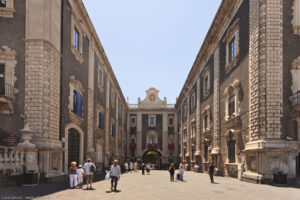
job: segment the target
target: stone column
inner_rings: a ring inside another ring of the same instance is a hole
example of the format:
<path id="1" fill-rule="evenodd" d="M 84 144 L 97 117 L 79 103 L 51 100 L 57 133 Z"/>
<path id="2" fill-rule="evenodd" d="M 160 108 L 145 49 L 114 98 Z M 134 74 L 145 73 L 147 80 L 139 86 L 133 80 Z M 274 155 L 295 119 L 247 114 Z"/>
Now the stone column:
<path id="1" fill-rule="evenodd" d="M 200 125 L 201 116 L 200 105 L 200 77 L 197 81 L 197 89 L 196 109 L 196 147 L 195 158 L 196 162 L 194 168 L 195 171 L 198 172 L 200 171 L 201 157 L 200 147 L 201 143 L 201 137 L 200 132 L 201 134 Z"/>
<path id="2" fill-rule="evenodd" d="M 104 162 L 105 166 L 109 166 L 110 165 L 109 161 L 110 151 L 109 153 L 110 137 L 110 75 L 107 76 L 106 85 L 106 97 L 105 114 L 105 157 Z"/>
<path id="3" fill-rule="evenodd" d="M 119 153 L 119 98 L 117 95 L 116 100 L 116 116 L 115 131 L 115 147 L 116 155 L 115 153 L 116 159 L 119 159 L 120 154 Z"/>
<path id="4" fill-rule="evenodd" d="M 136 145 L 137 145 L 136 148 L 136 157 L 142 157 L 142 115 L 141 113 L 137 113 L 137 130 Z"/>
<path id="5" fill-rule="evenodd" d="M 169 158 L 168 151 L 168 113 L 163 113 L 163 146 L 162 144 L 163 148 L 163 162 L 168 163 L 168 156 Z"/>
<path id="6" fill-rule="evenodd" d="M 220 88 L 220 77 L 219 70 L 220 66 L 219 47 L 217 47 L 214 54 L 214 94 L 213 101 L 214 99 L 213 116 L 213 148 L 211 152 L 212 155 L 217 154 L 217 156 L 220 152 L 220 143 L 219 139 L 220 131 Z M 227 108 L 226 111 L 227 113 Z"/>

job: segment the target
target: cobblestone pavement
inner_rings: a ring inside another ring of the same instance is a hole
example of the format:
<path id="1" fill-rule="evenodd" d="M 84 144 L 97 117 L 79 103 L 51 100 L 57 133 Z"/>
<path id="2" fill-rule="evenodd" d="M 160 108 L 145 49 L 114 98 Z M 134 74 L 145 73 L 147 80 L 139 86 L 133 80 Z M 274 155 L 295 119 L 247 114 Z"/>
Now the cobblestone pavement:
<path id="1" fill-rule="evenodd" d="M 216 184 L 211 184 L 208 175 L 190 172 L 186 172 L 184 178 L 186 182 L 169 182 L 169 175 L 167 171 L 152 171 L 150 175 L 145 175 L 143 176 L 139 173 L 134 173 L 134 172 L 122 175 L 119 184 L 118 188 L 121 192 L 110 192 L 110 182 L 107 180 L 98 182 L 94 184 L 95 191 L 75 189 L 58 190 L 54 193 L 45 196 L 41 196 L 40 199 L 62 200 L 69 199 L 81 199 L 88 200 L 86 199 L 119 200 L 131 199 L 138 200 L 176 200 L 223 199 L 237 200 L 244 199 L 254 200 L 268 199 L 277 200 L 286 199 L 293 200 L 300 199 L 300 189 L 292 187 L 281 187 L 265 185 L 261 185 L 238 181 L 239 180 L 223 177 L 215 177 Z M 34 192 L 34 187 L 30 190 Z M 37 195 L 37 191 L 33 194 Z"/>

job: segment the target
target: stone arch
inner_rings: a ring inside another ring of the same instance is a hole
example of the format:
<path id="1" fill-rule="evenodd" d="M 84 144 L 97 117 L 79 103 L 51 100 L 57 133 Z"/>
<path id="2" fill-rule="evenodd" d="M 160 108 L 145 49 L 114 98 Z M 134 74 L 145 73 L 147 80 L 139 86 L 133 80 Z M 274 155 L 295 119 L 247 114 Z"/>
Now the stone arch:
<path id="1" fill-rule="evenodd" d="M 80 127 L 74 123 L 70 123 L 65 126 L 65 171 L 67 172 L 69 167 L 68 158 L 68 145 L 69 143 L 68 132 L 70 129 L 74 129 L 78 132 L 80 136 L 80 140 L 79 161 L 82 165 L 83 161 L 83 157 L 84 139 L 84 133 Z"/>

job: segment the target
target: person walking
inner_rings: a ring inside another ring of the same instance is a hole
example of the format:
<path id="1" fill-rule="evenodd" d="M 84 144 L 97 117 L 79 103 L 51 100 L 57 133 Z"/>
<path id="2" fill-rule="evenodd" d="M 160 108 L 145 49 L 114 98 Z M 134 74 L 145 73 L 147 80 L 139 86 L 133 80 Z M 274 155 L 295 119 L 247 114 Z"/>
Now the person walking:
<path id="1" fill-rule="evenodd" d="M 180 164 L 179 174 L 180 176 L 180 181 L 183 181 L 183 175 L 184 173 L 183 164 Z"/>
<path id="2" fill-rule="evenodd" d="M 151 167 L 150 163 L 147 163 L 146 168 L 147 175 L 150 175 L 150 171 Z"/>
<path id="3" fill-rule="evenodd" d="M 96 170 L 96 165 L 95 167 L 94 163 L 91 162 L 91 159 L 89 159 L 88 158 L 87 163 L 85 163 L 83 167 L 86 175 L 87 182 L 87 186 L 86 190 L 95 190 L 92 186 L 94 173 Z"/>
<path id="4" fill-rule="evenodd" d="M 75 162 L 71 162 L 71 164 L 69 170 L 69 174 L 70 188 L 73 189 L 77 187 L 77 165 L 76 167 L 77 163 Z"/>
<path id="5" fill-rule="evenodd" d="M 118 164 L 118 160 L 114 160 L 113 165 L 112 165 L 110 170 L 111 178 L 111 191 L 115 190 L 113 191 L 117 192 L 117 185 L 120 178 L 121 174 L 120 166 Z"/>
<path id="6" fill-rule="evenodd" d="M 210 164 L 208 168 L 210 168 L 208 170 L 210 177 L 211 183 L 214 183 L 214 176 L 213 178 L 215 170 L 215 166 L 213 162 L 210 162 Z"/>
<path id="7" fill-rule="evenodd" d="M 143 175 L 145 175 L 145 164 L 143 162 L 141 166 L 142 174 Z"/>
<path id="8" fill-rule="evenodd" d="M 133 169 L 134 167 L 132 162 L 130 162 L 129 166 L 130 172 L 133 172 Z"/>
<path id="9" fill-rule="evenodd" d="M 127 161 L 126 163 L 125 161 L 124 166 L 126 173 L 128 173 L 129 167 Z"/>
<path id="10" fill-rule="evenodd" d="M 85 176 L 84 169 L 82 167 L 82 165 L 79 165 L 77 171 L 77 186 L 81 189 L 83 186 L 83 180 L 84 174 Z"/>
<path id="11" fill-rule="evenodd" d="M 175 170 L 174 163 L 171 163 L 170 168 L 169 166 L 170 180 L 172 182 L 174 182 L 174 176 Z"/>

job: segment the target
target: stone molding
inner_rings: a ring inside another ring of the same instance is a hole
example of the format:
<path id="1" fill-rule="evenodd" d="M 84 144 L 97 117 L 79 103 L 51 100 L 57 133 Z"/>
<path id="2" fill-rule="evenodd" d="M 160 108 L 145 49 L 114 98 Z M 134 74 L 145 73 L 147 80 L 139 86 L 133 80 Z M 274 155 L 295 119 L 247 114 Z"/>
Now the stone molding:
<path id="1" fill-rule="evenodd" d="M 14 7 L 14 0 L 6 0 L 6 7 L 0 7 L 0 17 L 13 18 L 14 16 L 14 14 L 16 11 Z"/>
<path id="2" fill-rule="evenodd" d="M 293 17 L 292 21 L 293 29 L 294 34 L 299 35 L 300 35 L 300 0 L 292 0 L 294 1 L 292 9 L 293 9 Z"/>

